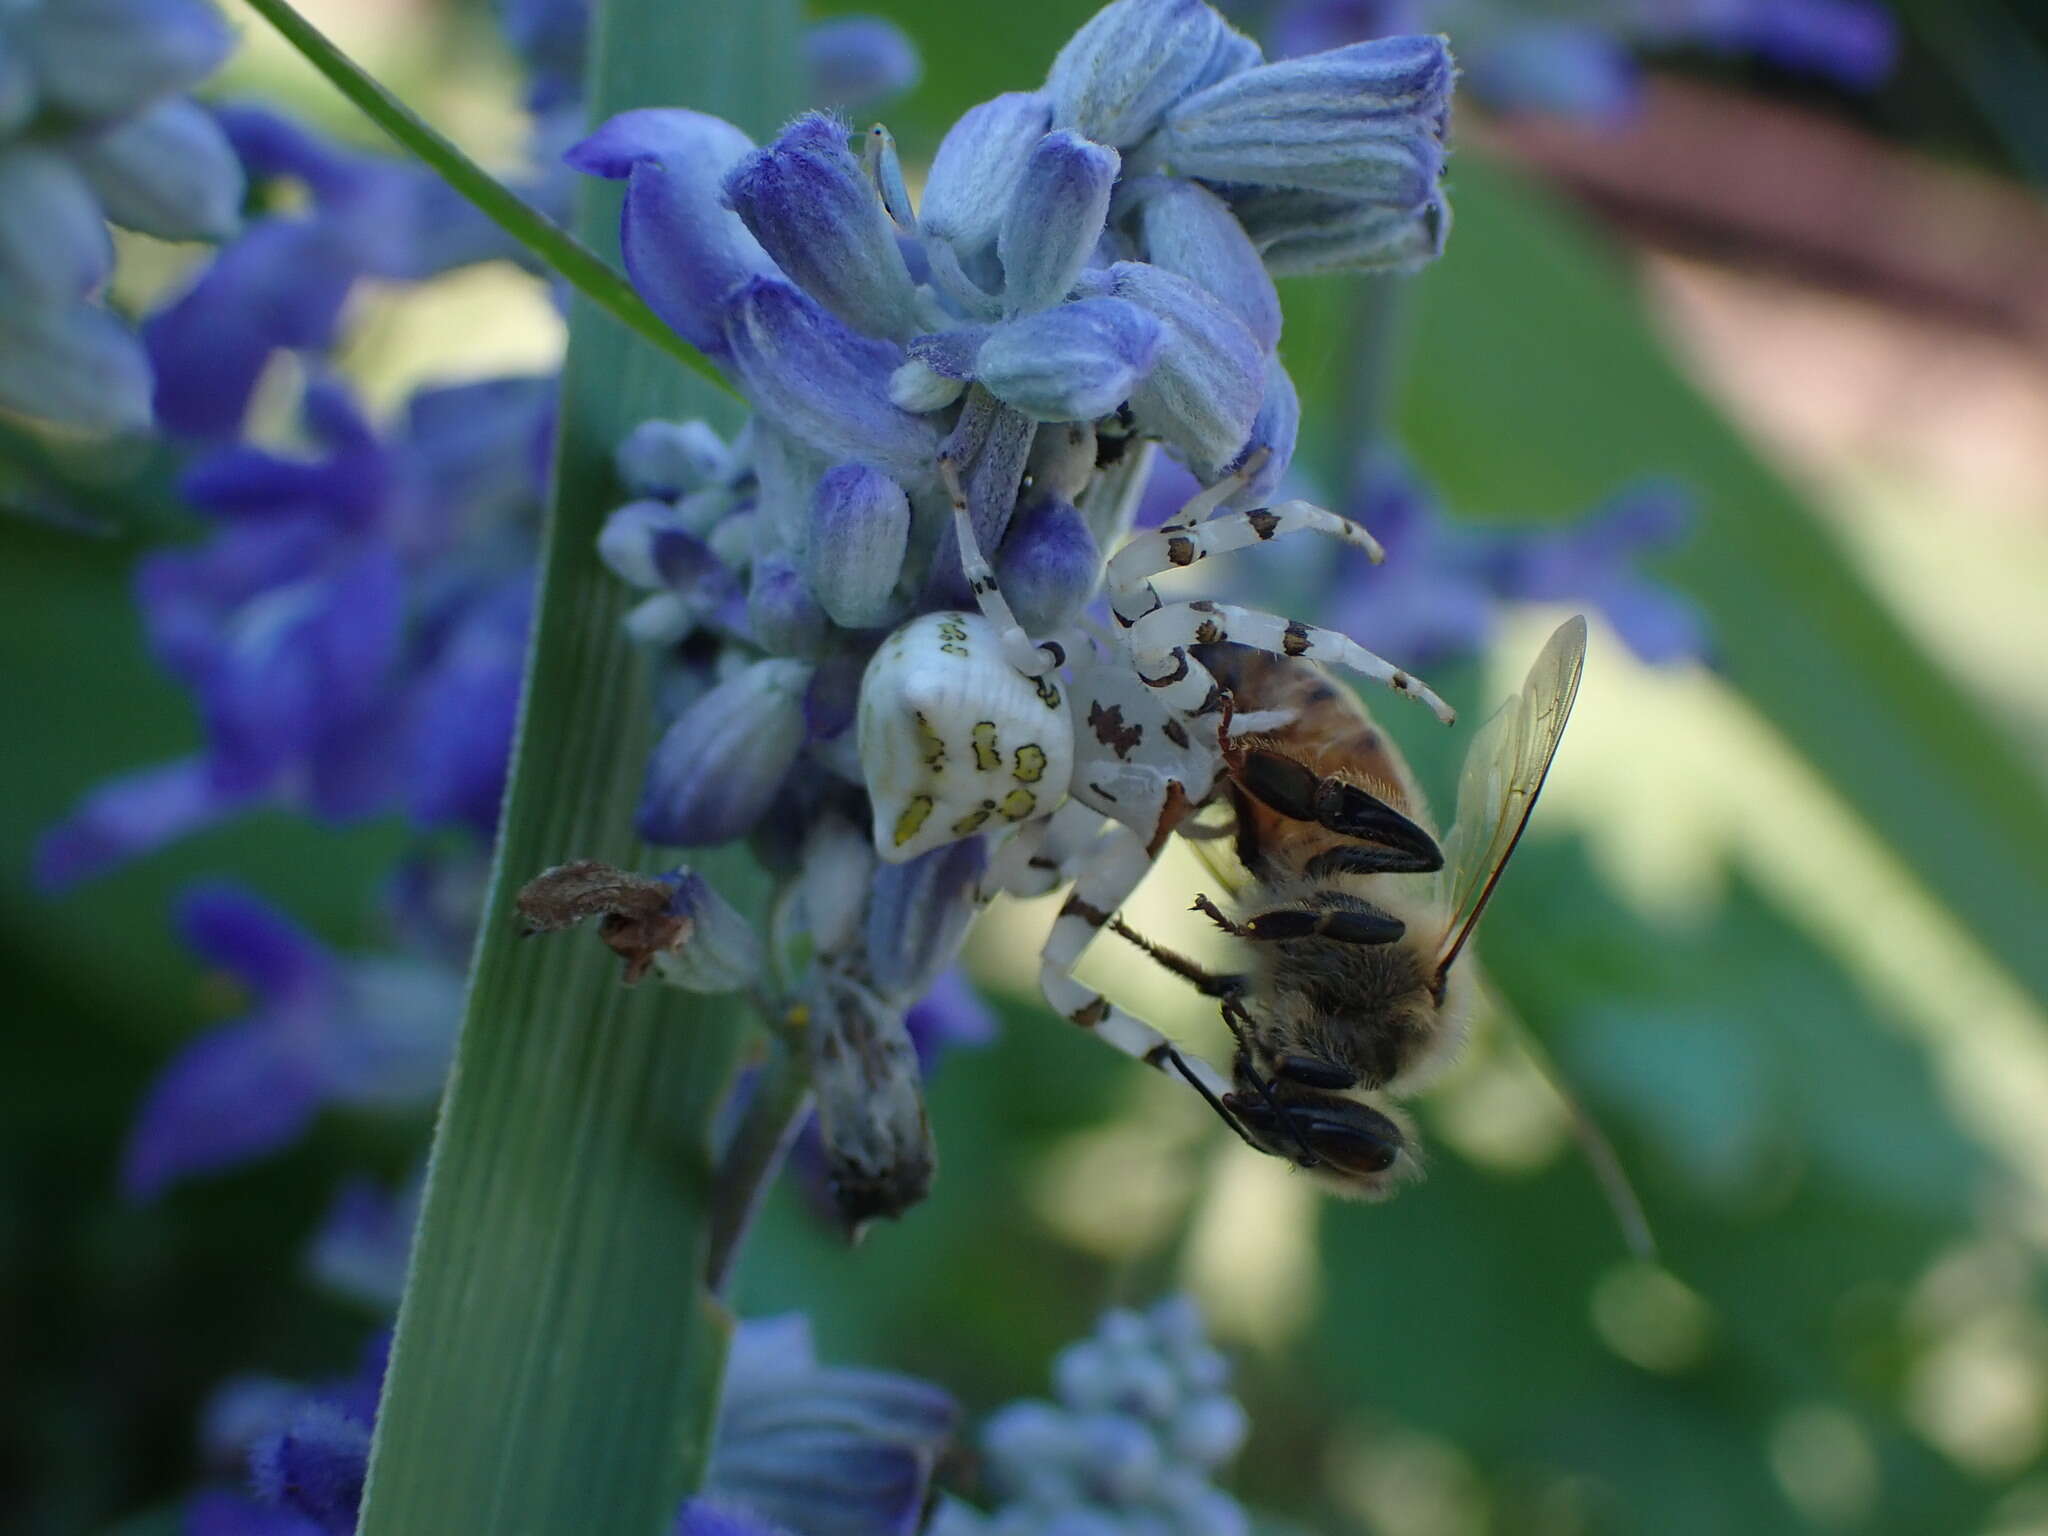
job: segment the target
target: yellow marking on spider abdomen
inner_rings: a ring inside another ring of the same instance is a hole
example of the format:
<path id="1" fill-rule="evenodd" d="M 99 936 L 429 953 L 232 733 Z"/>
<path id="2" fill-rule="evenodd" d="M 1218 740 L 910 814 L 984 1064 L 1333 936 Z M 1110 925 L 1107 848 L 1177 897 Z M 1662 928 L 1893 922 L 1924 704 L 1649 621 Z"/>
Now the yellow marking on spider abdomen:
<path id="1" fill-rule="evenodd" d="M 1036 809 L 1036 796 L 1031 790 L 1020 787 L 1009 792 L 1000 803 L 1001 813 L 1011 821 L 1020 821 L 1030 816 Z"/>
<path id="2" fill-rule="evenodd" d="M 980 806 L 969 812 L 954 823 L 951 830 L 957 835 L 964 836 L 977 831 L 989 818 L 996 808 L 993 802 L 985 802 Z"/>
<path id="3" fill-rule="evenodd" d="M 946 747 L 943 738 L 933 729 L 924 713 L 918 712 L 913 716 L 919 743 L 920 757 L 927 768 L 935 770 L 942 766 L 946 756 Z"/>
<path id="4" fill-rule="evenodd" d="M 997 728 L 994 722 L 985 720 L 976 723 L 972 729 L 971 738 L 977 769 L 986 772 L 999 767 L 1002 761 L 997 739 Z"/>
<path id="5" fill-rule="evenodd" d="M 919 795 L 911 798 L 897 819 L 893 833 L 895 845 L 901 847 L 915 837 L 936 806 L 932 796 Z"/>
<path id="6" fill-rule="evenodd" d="M 1012 777 L 1022 783 L 1035 783 L 1041 779 L 1047 764 L 1047 756 L 1043 748 L 1036 743 L 1029 743 L 1017 749 Z"/>

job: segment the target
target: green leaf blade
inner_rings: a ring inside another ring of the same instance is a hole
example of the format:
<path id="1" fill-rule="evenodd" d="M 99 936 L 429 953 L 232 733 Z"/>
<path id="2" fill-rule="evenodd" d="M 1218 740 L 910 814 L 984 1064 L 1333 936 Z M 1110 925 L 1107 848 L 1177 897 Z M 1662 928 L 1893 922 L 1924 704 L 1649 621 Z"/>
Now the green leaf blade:
<path id="1" fill-rule="evenodd" d="M 629 595 L 595 558 L 595 534 L 618 497 L 610 457 L 619 436 L 645 417 L 700 415 L 731 428 L 733 407 L 586 298 L 575 303 L 563 385 L 556 481 L 511 787 L 458 1051 L 430 1161 L 427 1192 L 383 1400 L 360 1530 L 367 1536 L 470 1530 L 534 1533 L 661 1532 L 702 1475 L 714 1421 L 727 1332 L 702 1286 L 712 1200 L 708 1131 L 745 1034 L 737 1003 L 620 986 L 616 959 L 585 935 L 523 941 L 511 897 L 531 874 L 575 856 L 645 867 L 650 857 L 630 831 L 648 743 L 645 672 L 619 625 Z M 691 104 L 763 134 L 797 101 L 795 7 L 780 3 L 701 14 L 657 0 L 617 0 L 599 8 L 592 66 L 593 120 L 636 106 Z M 584 188 L 577 233 L 600 249 L 616 240 L 619 189 L 593 181 Z"/>

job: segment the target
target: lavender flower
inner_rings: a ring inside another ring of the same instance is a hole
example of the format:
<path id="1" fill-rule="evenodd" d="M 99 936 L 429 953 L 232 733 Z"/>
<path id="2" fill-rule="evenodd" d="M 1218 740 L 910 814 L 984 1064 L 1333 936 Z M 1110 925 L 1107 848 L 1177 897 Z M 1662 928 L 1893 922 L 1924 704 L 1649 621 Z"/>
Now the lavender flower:
<path id="1" fill-rule="evenodd" d="M 227 448 L 194 460 L 183 478 L 187 498 L 214 514 L 214 532 L 200 545 L 153 554 L 140 565 L 136 584 L 156 658 L 193 693 L 207 731 L 199 757 L 126 774 L 89 793 L 74 814 L 43 837 L 36 860 L 40 880 L 63 888 L 201 827 L 264 804 L 287 804 L 341 822 L 403 808 L 423 827 L 456 826 L 487 837 L 496 819 L 523 661 L 549 387 L 541 380 L 514 379 L 419 392 L 398 429 L 380 437 L 338 385 L 321 381 L 308 391 L 304 411 L 319 454 L 301 459 L 249 448 Z"/>
<path id="2" fill-rule="evenodd" d="M 791 1315 L 742 1323 L 734 1337 L 705 1489 L 679 1510 L 675 1530 L 683 1536 L 752 1536 L 788 1532 L 811 1536 L 909 1536 L 920 1528 L 933 1467 L 953 1433 L 958 1412 L 945 1392 L 905 1376 L 819 1364 L 804 1317 Z M 187 1503 L 187 1526 L 197 1536 L 344 1536 L 354 1531 L 389 1338 L 379 1337 L 351 1376 L 297 1391 L 267 1380 L 230 1383 L 216 1399 L 210 1443 L 216 1460 L 244 1459 L 250 1470 L 251 1496 L 209 1489 Z"/>
<path id="3" fill-rule="evenodd" d="M 1213 1485 L 1215 1476 L 1241 1449 L 1248 1427 L 1244 1410 L 1227 1391 L 1229 1365 L 1206 1341 L 1198 1311 L 1184 1298 L 1162 1302 L 1143 1314 L 1120 1310 L 1104 1313 L 1093 1336 L 1061 1352 L 1053 1371 L 1057 1401 L 1025 1400 L 1006 1406 L 987 1422 L 982 1435 L 990 1489 L 999 1507 L 987 1517 L 958 1502 L 945 1503 L 931 1526 L 932 1536 L 1022 1536 L 1042 1532 L 1172 1532 L 1187 1536 L 1244 1536 L 1251 1524 L 1241 1505 Z"/>
<path id="4" fill-rule="evenodd" d="M 138 430 L 151 424 L 149 363 L 128 329 L 98 302 L 112 273 L 114 251 L 106 221 L 169 240 L 224 240 L 234 233 L 244 184 L 233 153 L 211 118 L 181 94 L 213 71 L 232 49 L 233 35 L 207 0 L 107 0 L 91 6 L 68 0 L 23 0 L 0 13 L 0 406 L 67 428 L 93 432 Z"/>
<path id="5" fill-rule="evenodd" d="M 915 208 L 886 130 L 871 129 L 858 155 L 839 120 L 811 112 L 758 149 L 728 123 L 688 111 L 639 110 L 612 119 L 569 153 L 579 170 L 626 183 L 620 241 L 633 282 L 671 327 L 727 366 L 756 412 L 739 436 L 719 442 L 699 424 L 647 424 L 621 446 L 618 466 L 632 496 L 601 534 L 599 551 L 619 576 L 647 593 L 627 625 L 655 653 L 661 734 L 645 783 L 638 828 L 651 841 L 696 848 L 750 836 L 784 887 L 770 962 L 804 1012 L 829 1180 L 850 1223 L 897 1211 L 921 1195 L 934 1165 L 906 1013 L 946 968 L 984 894 L 989 814 L 934 827 L 928 855 L 882 868 L 858 829 L 873 821 L 854 724 L 864 672 L 892 631 L 968 600 L 946 476 L 957 475 L 975 540 L 992 556 L 1031 626 L 1070 624 L 1096 595 L 1156 442 L 1209 484 L 1259 454 L 1246 503 L 1276 485 L 1292 453 L 1299 405 L 1277 355 L 1281 317 L 1269 270 L 1236 205 L 1306 191 L 1338 199 L 1347 218 L 1380 222 L 1321 263 L 1374 268 L 1429 259 L 1442 232 L 1439 174 L 1451 69 L 1440 40 L 1416 37 L 1273 67 L 1200 0 L 1115 0 L 1059 54 L 1044 90 L 1006 95 L 969 110 L 944 138 Z M 1273 244 L 1297 233 L 1271 217 Z"/>
<path id="6" fill-rule="evenodd" d="M 460 1004 L 460 977 L 434 966 L 388 957 L 342 959 L 261 899 L 231 885 L 206 885 L 190 890 L 179 906 L 178 921 L 183 939 L 201 958 L 229 973 L 247 992 L 249 1011 L 187 1043 L 153 1086 L 135 1124 L 123 1159 L 122 1184 L 133 1197 L 150 1198 L 181 1177 L 217 1170 L 274 1152 L 297 1138 L 321 1108 L 331 1105 L 386 1109 L 424 1106 L 437 1095 L 452 1048 Z"/>

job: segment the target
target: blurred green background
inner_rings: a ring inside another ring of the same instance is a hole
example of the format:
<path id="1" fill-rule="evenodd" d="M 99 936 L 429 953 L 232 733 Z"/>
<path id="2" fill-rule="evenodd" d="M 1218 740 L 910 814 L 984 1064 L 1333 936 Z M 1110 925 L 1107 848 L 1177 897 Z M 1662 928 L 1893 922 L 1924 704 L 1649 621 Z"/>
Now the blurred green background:
<path id="1" fill-rule="evenodd" d="M 1784 135 L 1785 161 L 1726 165 L 1727 143 L 1701 141 L 1698 218 L 1675 236 L 1668 187 L 1634 185 L 1651 141 L 1471 123 L 1452 173 L 1458 220 L 1446 260 L 1413 285 L 1396 431 L 1456 513 L 1478 521 L 1567 518 L 1641 473 L 1678 476 L 1701 493 L 1700 526 L 1664 572 L 1712 617 L 1718 668 L 1649 672 L 1602 633 L 1541 816 L 1487 925 L 1483 956 L 1499 999 L 1461 1066 L 1419 1109 L 1434 1152 L 1429 1182 L 1385 1208 L 1337 1207 L 1231 1141 L 1170 1085 L 1059 1027 L 1032 996 L 1030 959 L 1050 911 L 1013 904 L 983 924 L 969 957 L 1005 1016 L 999 1043 L 947 1059 L 932 1090 L 943 1170 L 932 1202 L 850 1253 L 785 1189 L 745 1261 L 744 1310 L 807 1309 L 829 1354 L 930 1375 L 978 1410 L 1043 1387 L 1048 1358 L 1105 1304 L 1191 1286 L 1238 1355 L 1255 1431 L 1235 1491 L 1301 1529 L 1403 1536 L 1602 1532 L 2048 1531 L 2048 1315 L 2041 1254 L 2048 1239 L 2048 806 L 2048 334 L 1995 318 L 2048 312 L 2048 235 L 2022 178 L 2048 154 L 2048 74 L 2024 74 L 2048 27 L 2002 6 L 1923 4 L 1896 83 L 1855 104 L 1746 66 L 1678 58 L 1642 132 L 1723 120 L 1749 152 Z M 204 836 L 52 904 L 25 881 L 32 838 L 99 776 L 196 745 L 189 705 L 145 658 L 126 583 L 139 552 L 185 527 L 148 464 L 91 465 L 82 529 L 27 515 L 0 520 L 0 927 L 13 1020 L 0 1073 L 0 1520 L 25 1532 L 78 1532 L 167 1511 L 195 1475 L 194 1416 L 208 1389 L 235 1371 L 307 1377 L 345 1368 L 374 1319 L 306 1282 L 301 1247 L 343 1172 L 404 1176 L 426 1127 L 332 1117 L 286 1157 L 131 1207 L 112 1190 L 121 1139 L 140 1094 L 175 1045 L 234 1004 L 169 938 L 169 899 L 193 875 L 233 872 L 344 946 L 376 942 L 375 883 L 405 838 L 397 826 L 329 832 L 277 815 Z M 414 385 L 546 363 L 560 330 L 533 282 L 503 269 L 374 297 L 353 325 L 348 363 L 383 405 Z M 512 68 L 478 8 L 330 0 L 306 10 L 480 157 L 509 164 L 519 136 Z M 964 105 L 1033 80 L 1088 4 L 961 9 L 921 0 L 879 7 L 919 40 L 925 81 L 887 117 L 913 163 Z M 1331 485 L 1353 434 L 1337 406 L 1350 365 L 1342 284 L 1301 282 L 1284 291 L 1310 471 Z M 1801 212 L 1800 134 L 1853 145 L 1886 216 L 1847 226 L 1866 262 L 1846 279 L 1818 225 L 1775 230 L 1712 190 L 1763 178 L 1760 206 Z M 1656 1262 L 1631 1256 L 1535 1049 L 1552 1058 L 1631 1175 L 1661 1246 Z M 220 91 L 277 96 L 350 138 L 370 135 L 245 12 L 249 42 Z M 1102 953 L 1083 974 L 1199 1043 L 1214 1024 L 1194 1000 Z M 1486 663 L 1432 678 L 1466 711 L 1502 695 L 1555 615 L 1525 614 Z M 1140 927 L 1178 937 L 1197 867 L 1170 860 L 1139 898 Z M 174 277 L 180 253 L 136 249 L 134 298 Z M 1407 732 L 1441 800 L 1454 743 Z"/>

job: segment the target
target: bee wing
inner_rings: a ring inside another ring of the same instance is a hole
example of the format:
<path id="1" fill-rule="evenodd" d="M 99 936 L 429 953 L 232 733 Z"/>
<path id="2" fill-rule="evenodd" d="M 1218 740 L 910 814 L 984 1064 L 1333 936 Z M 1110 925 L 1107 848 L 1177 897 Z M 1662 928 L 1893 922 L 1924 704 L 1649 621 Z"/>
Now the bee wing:
<path id="1" fill-rule="evenodd" d="M 1587 634 L 1585 617 L 1575 615 L 1555 631 L 1537 658 L 1519 695 L 1506 703 L 1483 726 L 1470 747 L 1459 783 L 1455 823 L 1446 848 L 1448 924 L 1436 966 L 1441 977 L 1468 941 L 1526 825 L 1564 730 L 1582 675 Z"/>
<path id="2" fill-rule="evenodd" d="M 1236 895 L 1253 883 L 1253 877 L 1235 853 L 1234 817 L 1227 804 L 1217 800 L 1204 808 L 1179 828 L 1181 835 L 1219 884 L 1231 895 Z"/>

